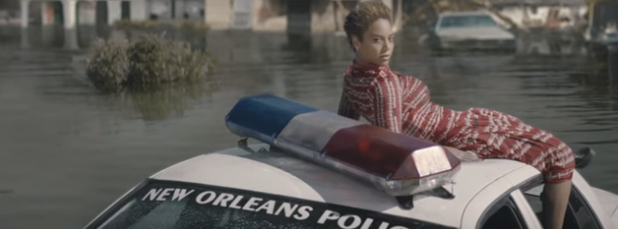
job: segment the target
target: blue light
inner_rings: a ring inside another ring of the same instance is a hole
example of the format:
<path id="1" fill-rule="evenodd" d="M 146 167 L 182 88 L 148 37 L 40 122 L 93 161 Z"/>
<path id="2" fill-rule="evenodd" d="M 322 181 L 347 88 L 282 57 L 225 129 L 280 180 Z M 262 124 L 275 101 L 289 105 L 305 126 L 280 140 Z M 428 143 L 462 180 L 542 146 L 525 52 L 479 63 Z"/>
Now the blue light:
<path id="1" fill-rule="evenodd" d="M 226 117 L 226 125 L 231 132 L 239 136 L 253 138 L 272 145 L 274 140 L 295 116 L 306 113 L 318 111 L 318 109 L 290 100 L 273 95 L 265 94 L 260 95 L 250 96 L 240 99 Z"/>

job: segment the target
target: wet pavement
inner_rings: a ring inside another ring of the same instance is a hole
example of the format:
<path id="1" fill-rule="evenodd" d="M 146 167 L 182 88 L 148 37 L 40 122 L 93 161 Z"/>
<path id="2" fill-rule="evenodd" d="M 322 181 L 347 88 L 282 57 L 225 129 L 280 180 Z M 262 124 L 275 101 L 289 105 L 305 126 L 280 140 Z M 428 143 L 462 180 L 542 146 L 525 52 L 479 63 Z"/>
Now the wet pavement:
<path id="1" fill-rule="evenodd" d="M 188 36 L 176 33 L 170 36 L 188 39 L 197 46 L 203 46 L 218 58 L 220 64 L 215 74 L 217 87 L 174 87 L 153 93 L 106 95 L 98 93 L 88 85 L 84 75 L 86 47 L 95 36 L 127 36 L 123 33 L 86 27 L 74 32 L 60 29 L 34 27 L 27 30 L 0 28 L 0 207 L 0 228 L 81 228 L 120 195 L 149 175 L 172 164 L 196 155 L 235 146 L 239 138 L 229 133 L 223 122 L 224 116 L 239 98 L 252 94 L 269 92 L 327 110 L 336 111 L 342 84 L 341 75 L 352 59 L 344 36 L 318 35 L 307 37 L 271 33 L 219 32 Z M 436 102 L 454 109 L 466 109 L 473 106 L 489 108 L 509 113 L 553 133 L 576 149 L 586 146 L 594 147 L 598 154 L 593 163 L 581 173 L 595 186 L 618 193 L 618 109 L 618 73 L 607 66 L 618 66 L 616 57 L 594 60 L 587 57 L 585 47 L 575 42 L 558 42 L 545 39 L 522 39 L 516 54 L 458 54 L 437 57 L 416 44 L 416 36 L 404 33 L 399 35 L 392 69 L 418 77 L 427 83 Z"/>

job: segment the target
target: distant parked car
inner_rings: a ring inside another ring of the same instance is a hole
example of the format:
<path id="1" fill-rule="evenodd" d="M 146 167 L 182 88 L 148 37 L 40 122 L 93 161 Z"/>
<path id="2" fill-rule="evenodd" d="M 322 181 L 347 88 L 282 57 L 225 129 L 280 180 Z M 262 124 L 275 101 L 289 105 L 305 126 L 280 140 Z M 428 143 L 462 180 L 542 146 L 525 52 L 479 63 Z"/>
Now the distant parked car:
<path id="1" fill-rule="evenodd" d="M 485 11 L 469 11 L 467 12 L 453 12 L 440 14 L 438 19 L 435 24 L 430 27 L 428 35 L 426 38 L 426 44 L 435 49 L 440 50 L 474 50 L 479 49 L 483 50 L 494 49 L 514 51 L 516 48 L 516 39 L 513 33 L 510 32 L 500 25 L 493 15 Z"/>

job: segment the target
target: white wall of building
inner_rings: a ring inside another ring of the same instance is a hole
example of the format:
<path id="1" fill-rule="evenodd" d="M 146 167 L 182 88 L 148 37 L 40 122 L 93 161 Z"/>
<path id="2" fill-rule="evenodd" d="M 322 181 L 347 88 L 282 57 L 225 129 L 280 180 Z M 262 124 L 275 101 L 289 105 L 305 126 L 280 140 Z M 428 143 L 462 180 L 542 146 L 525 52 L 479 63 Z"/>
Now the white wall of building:
<path id="1" fill-rule="evenodd" d="M 77 3 L 77 9 L 78 7 L 77 14 L 77 19 L 80 25 L 95 25 L 96 23 L 96 19 L 95 2 L 85 1 L 81 1 Z"/>
<path id="2" fill-rule="evenodd" d="M 149 13 L 147 12 L 149 8 L 147 3 L 146 0 L 131 0 L 130 3 L 131 4 L 130 9 L 131 20 L 144 20 L 148 19 Z"/>
<path id="3" fill-rule="evenodd" d="M 210 25 L 211 29 L 225 29 L 229 28 L 232 21 L 232 5 L 231 1 L 211 0 L 205 0 L 205 22 Z"/>

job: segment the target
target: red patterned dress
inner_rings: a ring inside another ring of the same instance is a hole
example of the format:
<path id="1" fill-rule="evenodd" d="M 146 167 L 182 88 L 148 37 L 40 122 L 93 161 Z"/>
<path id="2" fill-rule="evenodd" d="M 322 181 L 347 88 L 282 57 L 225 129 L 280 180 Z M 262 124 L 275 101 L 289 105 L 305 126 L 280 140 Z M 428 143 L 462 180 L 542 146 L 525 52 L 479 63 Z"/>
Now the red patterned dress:
<path id="1" fill-rule="evenodd" d="M 355 62 L 346 71 L 344 77 L 344 87 L 338 113 L 343 116 L 357 120 L 362 116 L 371 123 L 398 133 L 405 134 L 433 142 L 438 144 L 476 153 L 481 159 L 492 158 L 503 158 L 521 161 L 535 167 L 543 173 L 547 183 L 558 183 L 572 178 L 572 174 L 575 167 L 573 151 L 567 145 L 548 132 L 526 124 L 519 119 L 507 114 L 484 108 L 474 108 L 464 111 L 454 111 L 431 102 L 428 87 L 419 79 L 392 71 L 389 67 L 370 64 L 360 64 Z"/>

